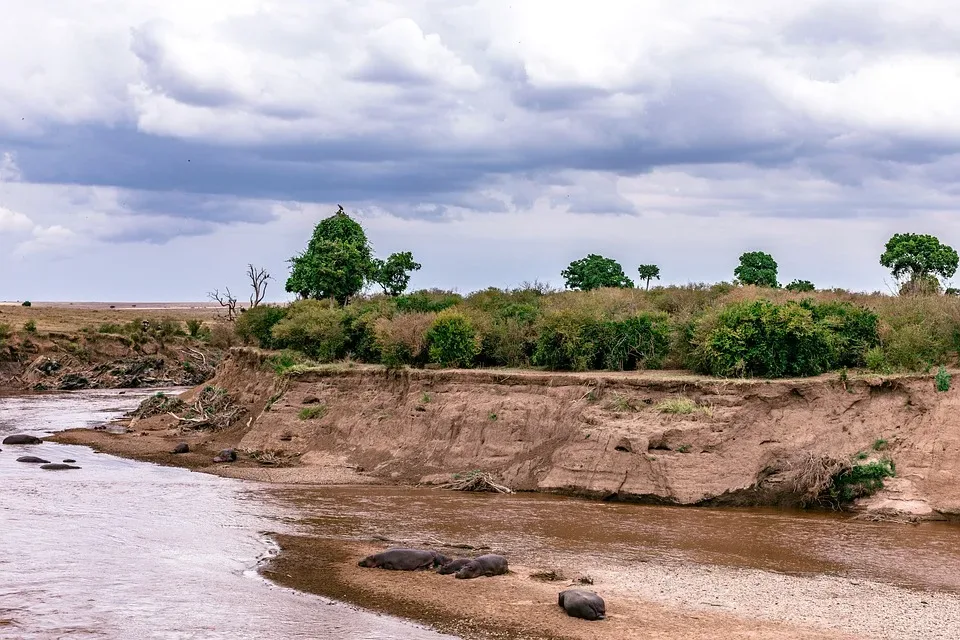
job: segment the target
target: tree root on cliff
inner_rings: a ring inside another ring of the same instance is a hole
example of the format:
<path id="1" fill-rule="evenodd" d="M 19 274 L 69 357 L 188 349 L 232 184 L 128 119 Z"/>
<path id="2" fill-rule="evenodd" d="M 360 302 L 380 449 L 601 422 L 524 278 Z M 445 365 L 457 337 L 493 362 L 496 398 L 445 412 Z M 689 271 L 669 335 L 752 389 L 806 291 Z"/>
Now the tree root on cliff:
<path id="1" fill-rule="evenodd" d="M 479 492 L 492 492 L 508 494 L 513 493 L 513 490 L 494 481 L 491 475 L 480 471 L 474 471 L 464 474 L 456 474 L 453 481 L 439 486 L 437 488 L 449 490 Z"/>
<path id="2" fill-rule="evenodd" d="M 812 503 L 820 503 L 820 497 L 827 489 L 831 487 L 837 475 L 851 468 L 851 464 L 847 461 L 840 460 L 824 455 L 818 455 L 808 452 L 798 461 L 791 464 L 790 485 L 794 493 L 800 497 L 801 504 L 805 506 Z"/>

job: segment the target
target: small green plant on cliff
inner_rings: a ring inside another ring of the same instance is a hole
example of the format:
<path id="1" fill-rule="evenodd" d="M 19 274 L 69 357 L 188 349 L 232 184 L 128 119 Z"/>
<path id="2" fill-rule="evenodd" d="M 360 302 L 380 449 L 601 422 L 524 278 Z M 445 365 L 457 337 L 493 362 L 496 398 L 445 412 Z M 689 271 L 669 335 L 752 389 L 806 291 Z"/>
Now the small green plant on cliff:
<path id="1" fill-rule="evenodd" d="M 613 398 L 610 404 L 610 410 L 619 413 L 636 412 L 637 408 L 631 400 L 625 396 L 618 394 L 616 394 Z"/>
<path id="2" fill-rule="evenodd" d="M 882 458 L 878 460 L 853 465 L 834 476 L 831 486 L 827 490 L 825 498 L 838 505 L 871 495 L 883 488 L 885 478 L 896 476 L 894 462 L 888 458 Z"/>
<path id="3" fill-rule="evenodd" d="M 676 450 L 679 453 L 686 453 L 690 452 L 691 448 L 691 444 L 684 444 L 677 447 Z"/>
<path id="4" fill-rule="evenodd" d="M 945 367 L 941 365 L 935 377 L 936 390 L 939 392 L 946 392 L 950 390 L 951 376 L 947 371 Z"/>
<path id="5" fill-rule="evenodd" d="M 35 321 L 31 319 L 24 323 L 24 330 L 28 333 L 32 333 L 30 334 L 36 333 L 37 330 Z"/>
<path id="6" fill-rule="evenodd" d="M 887 449 L 888 445 L 888 440 L 881 438 L 879 438 L 873 442 L 872 449 L 875 451 L 882 451 Z"/>
<path id="7" fill-rule="evenodd" d="M 203 321 L 196 319 L 191 319 L 186 321 L 186 324 L 189 336 L 193 338 L 199 338 L 201 330 L 203 326 Z"/>
<path id="8" fill-rule="evenodd" d="M 310 420 L 322 418 L 326 413 L 327 409 L 326 405 L 320 405 L 302 408 L 298 414 L 298 418 L 301 420 Z"/>
<path id="9" fill-rule="evenodd" d="M 656 405 L 655 409 L 660 413 L 664 414 L 683 415 L 699 414 L 711 415 L 712 411 L 709 407 L 701 405 L 690 399 L 682 396 L 676 397 L 662 401 Z"/>

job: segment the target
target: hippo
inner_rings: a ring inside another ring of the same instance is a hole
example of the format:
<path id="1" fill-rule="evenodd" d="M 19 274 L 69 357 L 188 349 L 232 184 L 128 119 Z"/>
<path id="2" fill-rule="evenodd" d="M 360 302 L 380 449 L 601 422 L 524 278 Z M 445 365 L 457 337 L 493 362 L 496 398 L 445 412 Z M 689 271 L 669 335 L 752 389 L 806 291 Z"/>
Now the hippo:
<path id="1" fill-rule="evenodd" d="M 379 568 L 388 570 L 407 571 L 413 571 L 432 568 L 448 563 L 450 559 L 436 551 L 401 548 L 391 548 L 379 553 L 368 556 L 358 562 L 358 566 L 368 568 Z"/>
<path id="2" fill-rule="evenodd" d="M 189 445 L 186 443 L 179 443 L 174 448 L 171 453 L 174 454 L 182 454 L 190 452 Z"/>
<path id="3" fill-rule="evenodd" d="M 5 437 L 1 444 L 14 445 L 34 445 L 41 444 L 42 440 L 39 438 L 34 436 L 23 434 L 18 434 Z"/>
<path id="4" fill-rule="evenodd" d="M 437 572 L 443 575 L 453 574 L 457 572 L 467 564 L 472 561 L 472 558 L 459 558 L 442 565 Z"/>
<path id="5" fill-rule="evenodd" d="M 216 463 L 227 462 L 233 462 L 237 460 L 237 455 L 234 449 L 224 449 L 219 452 L 217 456 L 212 461 Z"/>
<path id="6" fill-rule="evenodd" d="M 492 576 L 504 574 L 508 573 L 508 564 L 507 560 L 504 556 L 495 554 L 486 554 L 477 557 L 464 565 L 454 576 L 459 579 L 470 579 L 485 576 Z"/>
<path id="7" fill-rule="evenodd" d="M 34 456 L 21 456 L 23 457 L 17 458 L 17 462 L 27 463 L 42 464 L 49 464 L 50 461 Z"/>
<path id="8" fill-rule="evenodd" d="M 81 467 L 76 466 L 68 464 L 58 463 L 53 463 L 51 464 L 44 464 L 40 466 L 40 469 L 49 470 L 59 470 L 80 469 Z"/>
<path id="9" fill-rule="evenodd" d="M 605 602 L 600 596 L 593 592 L 581 589 L 570 589 L 559 593 L 558 600 L 558 605 L 563 608 L 569 616 L 590 620 L 601 620 L 605 618 Z"/>
<path id="10" fill-rule="evenodd" d="M 74 463 L 77 461 L 73 459 L 65 459 L 61 462 L 66 463 Z"/>

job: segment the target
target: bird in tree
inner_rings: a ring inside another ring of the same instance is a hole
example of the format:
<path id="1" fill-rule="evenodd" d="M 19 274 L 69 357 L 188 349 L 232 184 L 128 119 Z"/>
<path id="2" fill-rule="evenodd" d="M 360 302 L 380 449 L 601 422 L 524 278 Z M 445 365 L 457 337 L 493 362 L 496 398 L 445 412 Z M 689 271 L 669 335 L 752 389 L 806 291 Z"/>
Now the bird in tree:
<path id="1" fill-rule="evenodd" d="M 918 293 L 939 290 L 940 284 L 938 278 L 950 278 L 956 273 L 960 259 L 956 250 L 949 246 L 941 243 L 935 236 L 922 234 L 898 233 L 889 240 L 880 259 L 880 264 L 885 267 L 891 269 L 893 277 L 902 282 L 901 293 Z"/>
<path id="2" fill-rule="evenodd" d="M 423 266 L 414 261 L 411 251 L 391 254 L 386 260 L 373 259 L 373 268 L 372 281 L 380 285 L 386 295 L 393 296 L 401 295 L 407 288 L 410 278 L 410 272 L 419 270 Z"/>
<path id="3" fill-rule="evenodd" d="M 777 279 L 778 265 L 771 255 L 764 252 L 757 251 L 744 253 L 740 257 L 740 264 L 734 271 L 734 276 L 741 284 L 775 288 L 779 286 Z"/>
<path id="4" fill-rule="evenodd" d="M 625 274 L 622 267 L 617 261 L 594 254 L 590 254 L 585 258 L 571 262 L 569 266 L 560 273 L 565 280 L 567 288 L 572 289 L 589 290 L 604 287 L 633 288 L 633 283 Z"/>
<path id="5" fill-rule="evenodd" d="M 657 265 L 647 264 L 645 265 L 640 265 L 638 269 L 640 279 L 646 281 L 646 290 L 649 290 L 650 283 L 651 279 L 655 279 L 660 280 L 660 269 Z"/>

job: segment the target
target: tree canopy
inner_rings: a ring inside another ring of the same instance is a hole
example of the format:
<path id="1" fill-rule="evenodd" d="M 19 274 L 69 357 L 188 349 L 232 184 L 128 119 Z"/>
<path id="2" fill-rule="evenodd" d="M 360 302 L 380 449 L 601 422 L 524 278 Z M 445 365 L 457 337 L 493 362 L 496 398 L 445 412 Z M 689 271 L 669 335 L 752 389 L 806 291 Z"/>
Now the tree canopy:
<path id="1" fill-rule="evenodd" d="M 401 294 L 410 279 L 406 271 L 419 269 L 420 265 L 414 262 L 411 253 L 394 254 L 385 261 L 377 261 L 362 226 L 350 217 L 340 205 L 336 214 L 318 222 L 305 251 L 290 259 L 291 273 L 286 283 L 285 289 L 303 298 L 326 299 L 332 298 L 342 305 L 350 298 L 360 293 L 368 282 L 379 282 L 390 295 Z M 380 283 L 382 278 L 387 284 Z"/>
<path id="2" fill-rule="evenodd" d="M 778 265 L 770 254 L 759 251 L 743 253 L 740 257 L 740 264 L 734 271 L 735 278 L 742 284 L 775 288 L 779 286 L 777 281 Z"/>
<path id="3" fill-rule="evenodd" d="M 646 281 L 646 288 L 648 291 L 651 279 L 655 279 L 660 280 L 660 269 L 657 265 L 649 264 L 639 265 L 638 271 L 640 279 Z"/>
<path id="4" fill-rule="evenodd" d="M 807 280 L 802 280 L 796 279 L 783 287 L 787 290 L 793 292 L 811 292 L 815 291 L 815 287 L 813 283 Z"/>
<path id="5" fill-rule="evenodd" d="M 633 283 L 625 274 L 622 267 L 617 261 L 594 254 L 589 254 L 587 257 L 571 262 L 569 266 L 560 273 L 565 280 L 567 288 L 572 289 L 589 290 L 606 287 L 633 288 Z"/>
<path id="6" fill-rule="evenodd" d="M 890 269 L 897 280 L 906 281 L 905 288 L 910 291 L 924 292 L 932 288 L 931 279 L 952 277 L 956 273 L 960 259 L 956 250 L 949 246 L 941 243 L 935 236 L 922 234 L 898 233 L 891 237 L 885 246 L 885 250 L 880 259 L 880 265 Z"/>
<path id="7" fill-rule="evenodd" d="M 410 272 L 419 270 L 423 266 L 414 261 L 411 251 L 391 254 L 386 260 L 374 259 L 371 280 L 381 286 L 385 294 L 392 296 L 398 296 L 406 290 L 410 279 Z"/>

